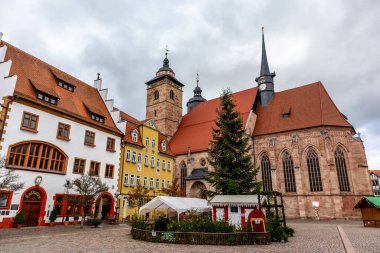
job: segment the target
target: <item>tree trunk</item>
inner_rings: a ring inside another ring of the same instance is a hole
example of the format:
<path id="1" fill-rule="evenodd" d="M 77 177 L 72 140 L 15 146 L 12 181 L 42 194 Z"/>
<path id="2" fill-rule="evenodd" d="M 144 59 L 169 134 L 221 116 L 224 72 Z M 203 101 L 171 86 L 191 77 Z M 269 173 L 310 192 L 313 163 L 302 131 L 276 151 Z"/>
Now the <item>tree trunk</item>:
<path id="1" fill-rule="evenodd" d="M 83 210 L 81 222 L 80 228 L 83 229 L 84 222 L 85 216 L 85 211 Z"/>

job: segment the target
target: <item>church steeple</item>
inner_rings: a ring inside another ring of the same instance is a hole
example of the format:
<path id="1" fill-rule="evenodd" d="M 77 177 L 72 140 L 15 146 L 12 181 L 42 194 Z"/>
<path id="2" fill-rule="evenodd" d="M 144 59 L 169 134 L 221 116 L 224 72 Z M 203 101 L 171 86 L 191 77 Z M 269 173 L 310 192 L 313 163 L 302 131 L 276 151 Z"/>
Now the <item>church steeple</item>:
<path id="1" fill-rule="evenodd" d="M 264 32 L 264 27 L 262 27 L 262 56 L 261 63 L 260 76 L 255 79 L 255 80 L 258 84 L 260 96 L 260 102 L 262 106 L 265 106 L 271 102 L 274 92 L 274 88 L 273 77 L 275 77 L 275 72 L 271 73 L 270 74 L 269 66 L 267 58 L 265 43 Z"/>
<path id="2" fill-rule="evenodd" d="M 187 111 L 188 113 L 195 107 L 201 103 L 205 101 L 206 101 L 206 99 L 202 97 L 202 90 L 199 86 L 199 75 L 197 72 L 196 82 L 197 84 L 194 90 L 193 89 L 194 95 L 192 98 L 191 97 L 187 103 Z"/>

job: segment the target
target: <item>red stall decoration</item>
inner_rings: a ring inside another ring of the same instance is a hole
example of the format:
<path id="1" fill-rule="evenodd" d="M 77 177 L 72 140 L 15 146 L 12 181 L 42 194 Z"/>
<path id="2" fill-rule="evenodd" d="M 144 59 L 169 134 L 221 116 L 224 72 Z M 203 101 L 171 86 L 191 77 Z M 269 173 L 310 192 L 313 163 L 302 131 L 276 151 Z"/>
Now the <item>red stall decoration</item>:
<path id="1" fill-rule="evenodd" d="M 254 232 L 266 232 L 266 221 L 265 214 L 259 209 L 255 208 L 253 211 L 252 210 L 248 216 L 248 219 L 251 225 L 253 233 Z"/>

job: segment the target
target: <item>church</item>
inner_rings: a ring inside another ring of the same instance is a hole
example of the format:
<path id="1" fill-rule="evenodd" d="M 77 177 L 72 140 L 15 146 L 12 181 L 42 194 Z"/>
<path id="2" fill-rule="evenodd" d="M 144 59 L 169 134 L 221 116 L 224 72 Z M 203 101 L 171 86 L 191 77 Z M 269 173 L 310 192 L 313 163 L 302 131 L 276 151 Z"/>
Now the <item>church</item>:
<path id="1" fill-rule="evenodd" d="M 352 207 L 364 196 L 372 194 L 364 145 L 345 115 L 341 113 L 321 82 L 312 83 L 279 92 L 275 91 L 275 72 L 270 72 L 263 33 L 261 67 L 256 86 L 232 94 L 242 118 L 246 132 L 251 136 L 252 158 L 254 166 L 260 168 L 257 180 L 262 181 L 264 192 L 273 190 L 282 192 L 287 218 L 310 218 L 315 217 L 316 206 L 318 206 L 318 214 L 321 219 L 342 218 L 358 218 L 361 214 Z M 178 80 L 173 70 L 169 65 L 167 53 L 162 65 L 152 80 L 146 82 L 147 88 L 146 118 L 154 120 L 158 129 L 168 137 L 171 150 L 174 154 L 174 176 L 179 179 L 180 187 L 190 197 L 201 197 L 201 189 L 212 189 L 205 179 L 213 169 L 208 163 L 208 149 L 217 117 L 216 110 L 220 104 L 220 98 L 208 100 L 202 97 L 202 91 L 198 83 L 194 90 L 194 95 L 187 103 L 187 113 L 183 116 L 183 83 Z"/>

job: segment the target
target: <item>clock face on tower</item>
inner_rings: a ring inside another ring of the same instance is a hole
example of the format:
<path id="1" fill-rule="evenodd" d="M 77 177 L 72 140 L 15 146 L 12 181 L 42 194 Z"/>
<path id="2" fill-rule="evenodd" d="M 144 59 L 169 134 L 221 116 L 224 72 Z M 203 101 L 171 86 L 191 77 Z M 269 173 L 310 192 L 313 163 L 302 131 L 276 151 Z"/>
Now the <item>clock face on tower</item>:
<path id="1" fill-rule="evenodd" d="M 266 89 L 266 84 L 261 84 L 259 87 L 260 90 L 262 91 Z"/>

